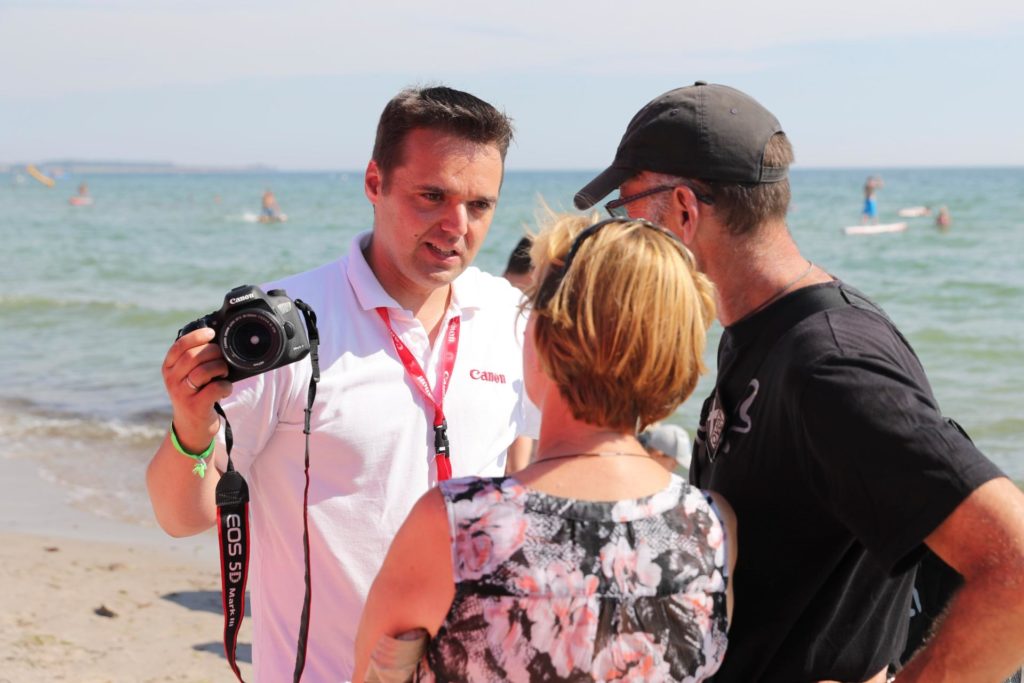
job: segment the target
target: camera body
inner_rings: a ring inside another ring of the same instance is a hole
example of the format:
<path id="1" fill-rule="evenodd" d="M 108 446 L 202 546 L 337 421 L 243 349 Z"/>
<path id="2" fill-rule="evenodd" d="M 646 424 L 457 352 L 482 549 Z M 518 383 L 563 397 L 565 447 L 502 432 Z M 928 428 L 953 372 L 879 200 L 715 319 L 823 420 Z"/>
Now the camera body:
<path id="1" fill-rule="evenodd" d="M 259 287 L 242 284 L 226 294 L 221 308 L 186 325 L 179 330 L 178 337 L 200 328 L 209 327 L 215 331 L 214 343 L 218 344 L 228 365 L 227 380 L 233 382 L 283 366 L 304 358 L 310 352 L 310 344 L 302 314 L 283 289 L 272 289 L 265 293 Z"/>

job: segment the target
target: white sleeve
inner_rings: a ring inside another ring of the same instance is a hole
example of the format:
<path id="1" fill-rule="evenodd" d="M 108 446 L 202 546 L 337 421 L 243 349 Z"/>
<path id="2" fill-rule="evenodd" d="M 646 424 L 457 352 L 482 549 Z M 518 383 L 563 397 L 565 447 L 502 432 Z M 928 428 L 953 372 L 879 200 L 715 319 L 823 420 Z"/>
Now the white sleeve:
<path id="1" fill-rule="evenodd" d="M 245 473 L 268 442 L 276 429 L 281 408 L 281 375 L 291 376 L 286 367 L 256 375 L 234 383 L 232 395 L 220 402 L 230 423 L 233 442 L 231 457 L 235 468 Z M 226 469 L 227 459 L 222 451 L 218 451 L 216 466 L 221 472 Z M 218 440 L 225 446 L 225 425 L 222 417 Z"/>
<path id="2" fill-rule="evenodd" d="M 533 439 L 539 439 L 541 416 L 539 409 L 528 397 L 525 385 L 525 367 L 521 375 L 523 379 L 521 385 L 517 409 L 517 432 L 519 436 L 526 436 Z M 516 333 L 521 357 L 524 341 L 525 329 L 529 316 L 529 308 L 520 309 L 518 303 L 515 310 L 516 318 Z"/>

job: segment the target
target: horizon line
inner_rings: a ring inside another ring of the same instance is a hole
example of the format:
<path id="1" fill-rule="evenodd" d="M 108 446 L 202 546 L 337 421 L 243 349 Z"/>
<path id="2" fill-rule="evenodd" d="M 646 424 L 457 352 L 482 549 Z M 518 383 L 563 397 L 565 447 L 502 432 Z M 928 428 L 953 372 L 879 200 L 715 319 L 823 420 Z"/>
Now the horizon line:
<path id="1" fill-rule="evenodd" d="M 232 173 L 257 174 L 263 173 L 280 174 L 325 173 L 362 174 L 365 170 L 336 167 L 279 167 L 262 163 L 234 164 L 197 164 L 162 161 L 78 160 L 49 160 L 34 162 L 0 162 L 0 173 L 13 173 L 25 169 L 31 165 L 42 168 L 55 168 L 65 173 L 76 174 L 90 173 L 112 175 L 120 173 L 127 174 L 191 173 L 227 174 Z M 858 164 L 812 165 L 793 164 L 789 170 L 796 171 L 889 170 L 1024 169 L 1024 164 L 1014 163 L 986 163 L 900 164 L 893 163 L 870 165 Z M 506 166 L 505 171 L 512 173 L 600 173 L 604 168 L 564 167 L 526 167 Z"/>

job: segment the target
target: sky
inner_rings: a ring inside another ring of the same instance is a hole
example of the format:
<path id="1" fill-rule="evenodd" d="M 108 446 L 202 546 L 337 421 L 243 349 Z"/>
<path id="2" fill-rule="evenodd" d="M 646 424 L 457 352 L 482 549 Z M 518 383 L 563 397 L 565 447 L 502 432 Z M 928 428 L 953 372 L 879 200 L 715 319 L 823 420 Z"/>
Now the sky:
<path id="1" fill-rule="evenodd" d="M 607 165 L 631 116 L 661 92 L 699 80 L 730 85 L 749 93 L 776 114 L 796 149 L 797 167 L 1024 166 L 1024 3 L 1019 0 L 863 0 L 859 2 L 684 0 L 633 1 L 561 0 L 388 2 L 349 0 L 0 0 L 0 165 L 62 159 L 170 162 L 190 166 L 266 165 L 282 170 L 363 169 L 368 161 L 378 115 L 388 99 L 405 86 L 442 83 L 474 93 L 508 113 L 516 123 L 516 140 L 508 152 L 507 167 L 520 170 L 599 169 Z"/>

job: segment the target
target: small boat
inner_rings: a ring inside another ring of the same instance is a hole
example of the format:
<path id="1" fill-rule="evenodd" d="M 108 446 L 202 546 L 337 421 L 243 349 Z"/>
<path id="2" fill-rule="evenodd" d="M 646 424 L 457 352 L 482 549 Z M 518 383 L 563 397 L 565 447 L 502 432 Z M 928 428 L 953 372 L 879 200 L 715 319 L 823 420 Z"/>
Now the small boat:
<path id="1" fill-rule="evenodd" d="M 869 235 L 885 233 L 901 232 L 906 230 L 907 226 L 907 222 L 897 222 L 897 223 L 871 224 L 843 227 L 843 232 L 848 235 Z"/>

